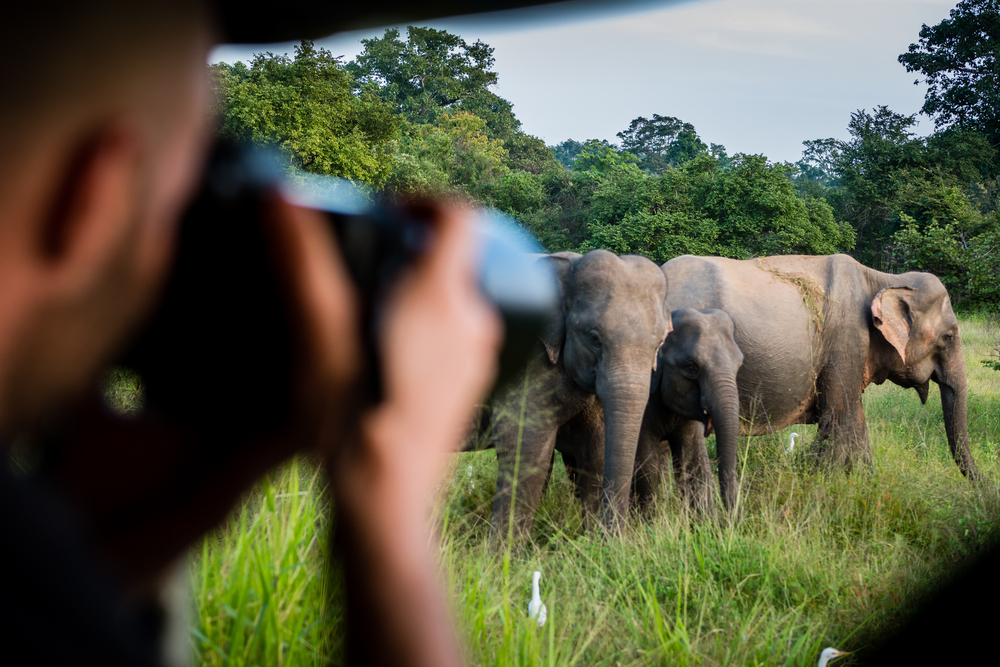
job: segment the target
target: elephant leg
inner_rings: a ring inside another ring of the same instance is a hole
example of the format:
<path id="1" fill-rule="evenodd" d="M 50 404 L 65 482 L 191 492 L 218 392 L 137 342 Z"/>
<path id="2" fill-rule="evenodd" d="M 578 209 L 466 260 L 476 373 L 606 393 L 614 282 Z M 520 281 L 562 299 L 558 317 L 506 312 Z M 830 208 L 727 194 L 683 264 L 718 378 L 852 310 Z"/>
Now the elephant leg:
<path id="1" fill-rule="evenodd" d="M 647 442 L 641 437 L 637 451 L 635 472 L 633 479 L 633 487 L 632 502 L 635 507 L 644 513 L 648 513 L 654 505 L 661 478 L 660 451 L 660 443 Z"/>
<path id="2" fill-rule="evenodd" d="M 680 425 L 668 435 L 675 480 L 682 498 L 689 508 L 700 514 L 710 512 L 714 505 L 713 500 L 711 468 L 707 453 L 704 432 L 705 427 L 701 422 L 693 420 L 683 420 Z"/>
<path id="3" fill-rule="evenodd" d="M 633 477 L 633 505 L 646 514 L 652 509 L 662 479 L 664 452 L 663 433 L 671 429 L 664 423 L 677 420 L 671 418 L 657 401 L 651 400 L 647 407 L 637 447 L 635 469 Z"/>
<path id="4" fill-rule="evenodd" d="M 873 463 L 873 454 L 862 404 L 860 387 L 854 388 L 846 386 L 840 382 L 825 384 L 825 391 L 821 388 L 819 399 L 819 426 L 818 439 L 824 443 L 819 453 L 819 465 L 827 469 L 843 469 L 849 471 L 857 464 L 869 466 Z"/>
<path id="5" fill-rule="evenodd" d="M 492 509 L 491 532 L 494 539 L 503 540 L 511 538 L 519 542 L 528 536 L 549 470 L 554 450 L 556 430 L 553 426 L 547 432 L 536 429 L 526 430 L 519 439 L 515 434 L 499 439 L 497 445 L 498 471 L 497 489 Z"/>
<path id="6" fill-rule="evenodd" d="M 555 449 L 554 449 L 550 458 L 548 468 L 544 479 L 543 486 L 541 494 L 544 498 L 544 495 L 550 482 L 554 466 L 555 454 Z"/>
<path id="7" fill-rule="evenodd" d="M 601 495 L 605 437 L 602 407 L 595 400 L 561 428 L 557 437 L 556 447 L 563 455 L 569 476 L 574 483 L 576 494 L 582 505 L 584 529 L 590 530 L 596 526 Z"/>

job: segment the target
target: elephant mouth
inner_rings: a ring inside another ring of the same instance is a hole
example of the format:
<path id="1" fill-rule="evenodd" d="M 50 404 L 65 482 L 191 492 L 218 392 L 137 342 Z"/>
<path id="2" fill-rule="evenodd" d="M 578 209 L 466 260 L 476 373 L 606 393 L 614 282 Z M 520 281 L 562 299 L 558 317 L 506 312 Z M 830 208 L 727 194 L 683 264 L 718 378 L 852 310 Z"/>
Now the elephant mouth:
<path id="1" fill-rule="evenodd" d="M 710 416 L 708 416 L 704 423 L 705 423 L 704 436 L 706 438 L 714 432 L 714 427 L 713 422 Z"/>
<path id="2" fill-rule="evenodd" d="M 930 379 L 923 380 L 922 382 L 917 379 L 910 377 L 900 377 L 896 378 L 890 378 L 894 383 L 903 388 L 907 389 L 912 388 L 917 392 L 922 404 L 926 404 L 928 399 L 929 385 Z"/>

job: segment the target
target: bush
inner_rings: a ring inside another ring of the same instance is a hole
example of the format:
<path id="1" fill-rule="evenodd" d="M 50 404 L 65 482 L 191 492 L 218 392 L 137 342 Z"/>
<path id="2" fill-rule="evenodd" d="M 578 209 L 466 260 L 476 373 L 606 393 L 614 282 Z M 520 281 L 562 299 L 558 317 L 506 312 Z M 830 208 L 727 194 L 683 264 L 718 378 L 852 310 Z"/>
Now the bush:
<path id="1" fill-rule="evenodd" d="M 984 216 L 972 205 L 967 194 L 960 188 L 929 184 L 915 190 L 903 210 L 897 212 L 896 217 L 901 227 L 893 236 L 892 269 L 926 271 L 937 275 L 945 285 L 954 303 L 964 308 L 993 308 L 1000 304 L 1000 285 L 997 280 L 1000 264 L 997 253 L 1000 248 L 1000 221 L 996 212 Z"/>

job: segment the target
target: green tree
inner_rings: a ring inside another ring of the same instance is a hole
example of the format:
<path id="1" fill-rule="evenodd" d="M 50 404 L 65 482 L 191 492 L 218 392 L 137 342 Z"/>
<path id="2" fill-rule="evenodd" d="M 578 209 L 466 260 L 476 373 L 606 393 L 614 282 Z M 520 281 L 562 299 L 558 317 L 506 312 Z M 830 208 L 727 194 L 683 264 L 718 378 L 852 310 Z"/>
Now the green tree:
<path id="1" fill-rule="evenodd" d="M 719 243 L 724 255 L 738 258 L 778 254 L 829 254 L 849 249 L 854 245 L 855 235 L 849 224 L 836 222 L 831 207 L 823 200 L 810 197 L 804 199 L 797 197 L 788 177 L 793 168 L 787 164 L 770 164 L 763 155 L 736 154 L 729 169 L 718 173 L 706 198 L 705 212 L 719 223 Z"/>
<path id="2" fill-rule="evenodd" d="M 352 94 L 351 79 L 339 61 L 328 50 L 315 48 L 311 41 L 303 41 L 295 50 L 294 58 L 268 53 L 256 54 L 249 66 L 239 62 L 234 65 L 220 63 L 211 66 L 217 97 L 221 136 L 241 141 L 277 146 L 287 154 L 292 167 L 315 173 L 339 176 L 377 185 L 385 181 L 395 166 L 390 149 L 391 141 L 398 136 L 399 122 L 388 106 L 370 93 Z"/>
<path id="3" fill-rule="evenodd" d="M 443 195 L 465 194 L 474 200 L 482 200 L 492 181 L 502 178 L 509 170 L 506 163 L 507 153 L 500 140 L 490 138 L 486 133 L 486 121 L 463 110 L 440 115 L 437 123 L 409 126 L 398 144 L 396 154 L 396 169 L 387 187 L 398 196 L 438 194 Z"/>
<path id="4" fill-rule="evenodd" d="M 488 89 L 497 83 L 498 76 L 492 69 L 494 63 L 493 48 L 479 40 L 471 45 L 459 36 L 443 30 L 408 26 L 406 41 L 401 40 L 398 29 L 388 29 L 382 37 L 363 40 L 364 51 L 347 67 L 355 78 L 358 91 L 371 91 L 389 104 L 407 121 L 414 124 L 436 123 L 443 114 L 461 111 L 470 113 L 484 120 L 483 132 L 488 138 L 500 140 L 507 152 L 507 160 L 510 168 L 539 173 L 555 159 L 544 148 L 544 142 L 521 131 L 521 124 L 514 114 L 512 104 Z"/>
<path id="5" fill-rule="evenodd" d="M 724 145 L 711 143 L 708 152 L 716 161 L 720 168 L 725 169 L 729 167 L 731 163 L 731 159 L 728 154 Z"/>
<path id="6" fill-rule="evenodd" d="M 585 142 L 580 142 L 572 139 L 568 139 L 556 145 L 550 147 L 557 161 L 567 168 L 572 168 L 575 158 L 583 149 Z"/>
<path id="7" fill-rule="evenodd" d="M 901 115 L 881 106 L 869 113 L 863 109 L 853 113 L 848 128 L 851 138 L 846 141 L 827 139 L 804 142 L 803 158 L 799 161 L 792 181 L 800 195 L 825 199 L 833 208 L 837 219 L 849 222 L 857 233 L 856 256 L 862 262 L 880 269 L 890 269 L 892 260 L 887 253 L 894 233 L 899 230 L 901 221 L 896 212 L 907 207 L 907 199 L 925 183 L 945 182 L 950 186 L 981 192 L 985 202 L 996 189 L 983 176 L 991 172 L 996 152 L 983 135 L 969 128 L 951 127 L 937 132 L 925 139 L 916 136 L 913 130 L 917 120 L 914 115 Z"/>
<path id="8" fill-rule="evenodd" d="M 620 253 L 639 253 L 661 263 L 683 253 L 727 256 L 737 258 L 786 253 L 827 254 L 850 249 L 854 238 L 850 225 L 835 222 L 831 207 L 822 199 L 797 197 L 788 177 L 791 166 L 770 164 L 763 156 L 736 154 L 726 166 L 705 152 L 693 159 L 658 176 L 650 174 L 623 160 L 608 160 L 604 169 L 585 172 L 598 182 L 590 197 L 588 235 L 579 247 L 580 251 L 601 247 Z"/>
<path id="9" fill-rule="evenodd" d="M 950 17 L 933 26 L 922 25 L 917 42 L 897 58 L 909 72 L 921 72 L 928 87 L 922 112 L 933 118 L 938 128 L 954 125 L 974 129 L 986 135 L 994 146 L 1000 147 L 1000 34 L 1000 4 L 995 0 L 962 0 L 950 13 Z"/>
<path id="10" fill-rule="evenodd" d="M 995 211 L 985 215 L 979 211 L 964 189 L 951 184 L 947 178 L 909 183 L 897 214 L 898 230 L 893 234 L 891 253 L 894 271 L 916 270 L 932 272 L 943 281 L 956 304 L 1000 306 L 1000 284 L 996 279 L 1000 269 L 1000 222 Z"/>
<path id="11" fill-rule="evenodd" d="M 618 151 L 615 147 L 605 140 L 588 140 L 576 156 L 573 162 L 573 169 L 577 171 L 604 173 L 608 172 L 620 166 L 637 163 L 638 159 L 630 153 Z"/>
<path id="12" fill-rule="evenodd" d="M 604 248 L 620 254 L 641 254 L 660 264 L 680 254 L 719 255 L 718 222 L 707 215 L 702 204 L 705 182 L 712 176 L 696 169 L 669 169 L 660 177 L 646 174 L 634 164 L 618 163 L 608 170 L 593 194 L 590 210 L 589 235 L 579 248 L 581 252 L 596 248 Z M 713 173 L 716 167 L 713 163 L 708 170 Z"/>
<path id="13" fill-rule="evenodd" d="M 826 200 L 835 196 L 840 188 L 840 184 L 835 175 L 831 157 L 836 153 L 838 145 L 837 139 L 830 139 L 809 140 L 803 142 L 804 148 L 802 158 L 795 163 L 795 170 L 791 175 L 791 180 L 799 196 L 818 198 Z"/>
<path id="14" fill-rule="evenodd" d="M 674 117 L 666 117 L 654 114 L 651 120 L 641 117 L 634 119 L 626 130 L 617 134 L 622 141 L 622 149 L 631 153 L 637 157 L 642 168 L 652 173 L 660 173 L 670 167 L 682 164 L 707 151 L 708 147 L 700 140 L 693 126 Z"/>
<path id="15" fill-rule="evenodd" d="M 372 89 L 408 121 L 417 124 L 431 122 L 446 110 L 489 92 L 489 87 L 497 83 L 498 75 L 490 70 L 494 66 L 493 48 L 479 40 L 470 45 L 460 37 L 443 30 L 424 27 L 407 26 L 407 40 L 401 40 L 399 30 L 395 28 L 387 29 L 382 37 L 361 40 L 365 49 L 347 68 L 355 77 L 361 90 Z"/>
<path id="16" fill-rule="evenodd" d="M 822 140 L 806 142 L 805 167 L 814 167 L 813 175 L 823 174 L 819 187 L 800 187 L 803 194 L 823 195 L 834 208 L 837 218 L 849 222 L 857 233 L 857 258 L 864 263 L 885 270 L 884 250 L 895 228 L 893 216 L 898 206 L 899 193 L 909 178 L 920 177 L 921 170 L 929 166 L 924 141 L 914 135 L 913 129 L 917 122 L 915 116 L 898 114 L 883 106 L 878 106 L 870 113 L 863 109 L 851 114 L 848 130 L 851 136 L 848 141 Z"/>

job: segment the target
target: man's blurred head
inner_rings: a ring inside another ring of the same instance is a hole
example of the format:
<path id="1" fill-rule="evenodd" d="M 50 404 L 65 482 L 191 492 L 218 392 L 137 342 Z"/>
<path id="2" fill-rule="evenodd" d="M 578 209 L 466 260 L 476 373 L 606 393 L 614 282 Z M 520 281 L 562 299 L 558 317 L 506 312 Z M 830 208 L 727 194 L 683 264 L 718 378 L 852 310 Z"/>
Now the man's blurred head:
<path id="1" fill-rule="evenodd" d="M 173 248 L 179 215 L 195 184 L 208 141 L 209 93 L 205 56 L 211 44 L 210 21 L 198 2 L 129 2 L 110 0 L 96 3 L 33 3 L 37 7 L 19 8 L 0 26 L 0 78 L 7 92 L 0 110 L 0 434 L 23 428 L 86 387 L 147 313 L 165 276 Z"/>

